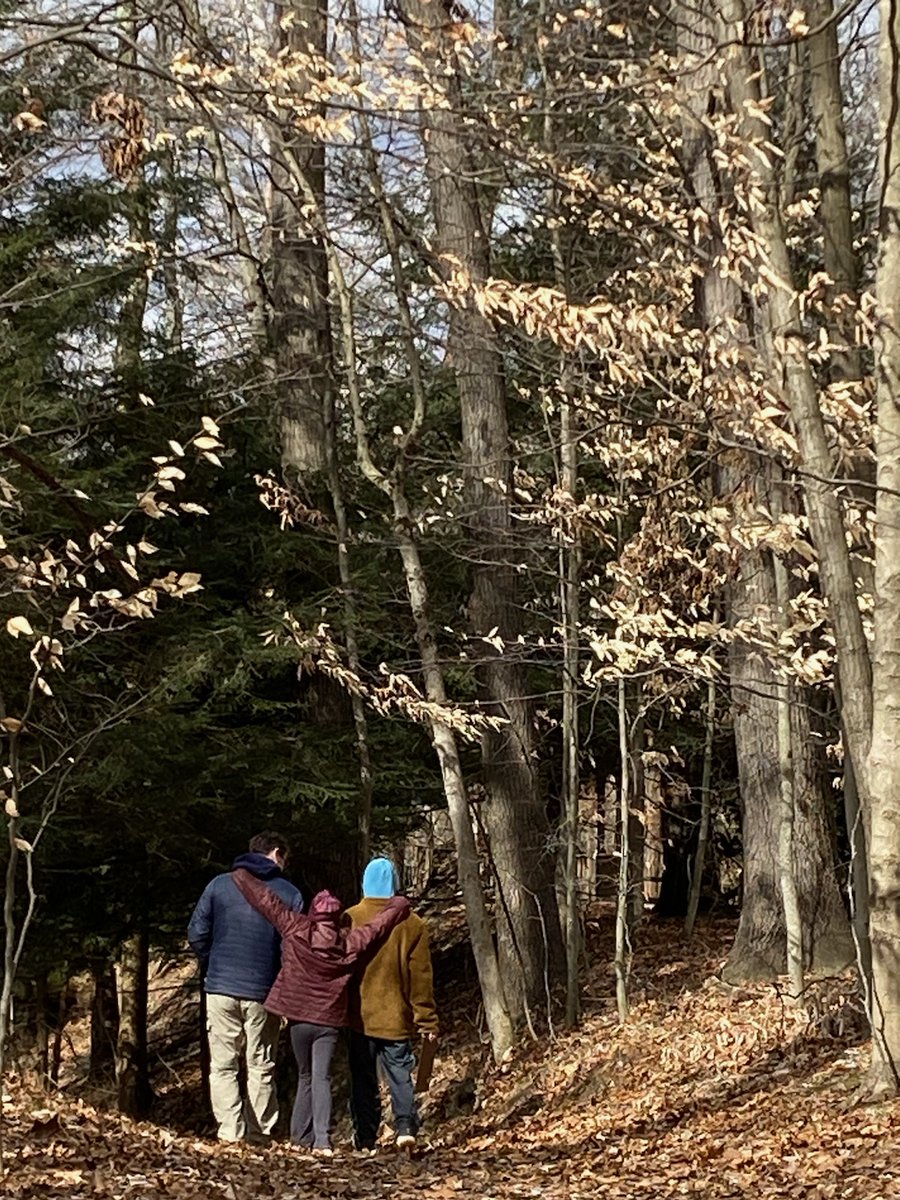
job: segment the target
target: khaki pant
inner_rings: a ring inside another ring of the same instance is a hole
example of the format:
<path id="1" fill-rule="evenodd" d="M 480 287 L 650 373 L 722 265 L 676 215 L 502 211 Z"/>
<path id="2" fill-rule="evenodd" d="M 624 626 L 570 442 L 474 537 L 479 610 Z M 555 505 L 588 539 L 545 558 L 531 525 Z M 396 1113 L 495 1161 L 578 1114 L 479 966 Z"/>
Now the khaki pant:
<path id="1" fill-rule="evenodd" d="M 275 1083 L 275 1058 L 281 1018 L 267 1012 L 261 1002 L 207 994 L 207 1028 L 210 1056 L 210 1098 L 220 1141 L 252 1140 L 272 1136 L 277 1121 L 278 1111 Z M 246 1061 L 247 1095 L 242 1099 L 239 1081 L 239 1070 L 243 1057 Z"/>

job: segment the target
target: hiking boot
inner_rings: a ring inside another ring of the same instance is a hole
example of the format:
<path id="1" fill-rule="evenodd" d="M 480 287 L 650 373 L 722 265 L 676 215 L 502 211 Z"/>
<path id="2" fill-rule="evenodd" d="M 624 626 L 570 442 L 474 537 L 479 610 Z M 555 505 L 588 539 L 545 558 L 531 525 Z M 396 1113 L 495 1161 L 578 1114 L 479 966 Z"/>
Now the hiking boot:
<path id="1" fill-rule="evenodd" d="M 311 1152 L 313 1156 L 328 1158 L 333 1157 L 333 1150 L 329 1147 L 313 1147 Z"/>

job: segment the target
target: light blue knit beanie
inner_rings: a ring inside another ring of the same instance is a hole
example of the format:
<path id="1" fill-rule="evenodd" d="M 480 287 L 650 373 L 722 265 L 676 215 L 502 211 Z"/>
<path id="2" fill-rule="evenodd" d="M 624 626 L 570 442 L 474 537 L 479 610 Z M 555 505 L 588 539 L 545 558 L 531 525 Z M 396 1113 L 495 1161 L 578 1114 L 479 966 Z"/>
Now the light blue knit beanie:
<path id="1" fill-rule="evenodd" d="M 399 882 L 395 866 L 389 859 L 381 857 L 372 860 L 365 869 L 362 881 L 363 896 L 367 898 L 389 898 L 395 895 Z"/>

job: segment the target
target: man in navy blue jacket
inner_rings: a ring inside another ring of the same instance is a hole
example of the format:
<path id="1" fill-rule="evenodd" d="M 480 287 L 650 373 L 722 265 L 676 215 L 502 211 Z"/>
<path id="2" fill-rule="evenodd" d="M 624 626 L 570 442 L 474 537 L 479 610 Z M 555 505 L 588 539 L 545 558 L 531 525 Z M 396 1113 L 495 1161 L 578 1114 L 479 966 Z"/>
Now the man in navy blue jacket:
<path id="1" fill-rule="evenodd" d="M 274 1065 L 281 1019 L 265 1011 L 263 1003 L 280 969 L 280 938 L 274 927 L 247 903 L 229 873 L 218 875 L 206 887 L 192 915 L 188 929 L 188 939 L 201 964 L 204 979 L 210 1059 L 210 1097 L 220 1141 L 266 1140 L 272 1136 L 278 1115 Z M 287 852 L 285 839 L 276 833 L 264 832 L 251 839 L 248 853 L 238 856 L 231 869 L 242 867 L 261 880 L 296 911 L 303 910 L 301 894 L 282 874 Z M 242 1100 L 239 1083 L 239 1067 L 246 1056 L 247 1096 Z"/>

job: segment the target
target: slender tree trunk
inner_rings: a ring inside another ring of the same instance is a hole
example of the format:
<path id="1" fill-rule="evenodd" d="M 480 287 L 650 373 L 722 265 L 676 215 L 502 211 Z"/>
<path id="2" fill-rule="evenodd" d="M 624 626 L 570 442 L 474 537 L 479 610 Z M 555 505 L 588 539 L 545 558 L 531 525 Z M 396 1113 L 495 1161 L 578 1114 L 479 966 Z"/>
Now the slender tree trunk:
<path id="1" fill-rule="evenodd" d="M 7 776 L 9 797 L 5 805 L 7 824 L 8 850 L 3 907 L 4 933 L 3 975 L 0 984 L 0 1089 L 4 1083 L 12 1026 L 13 987 L 24 942 L 34 909 L 34 890 L 32 884 L 30 846 L 20 837 L 20 815 L 19 806 L 21 778 L 19 741 L 24 722 L 8 713 L 4 696 L 0 689 L 0 719 L 8 736 Z M 18 926 L 16 920 L 16 902 L 18 898 L 18 871 L 21 857 L 25 859 L 28 875 L 29 898 L 27 911 Z M 0 1172 L 3 1168 L 5 1141 L 4 1135 L 3 1106 L 0 1102 Z M 26 717 L 31 707 L 30 700 L 26 707 Z"/>
<path id="2" fill-rule="evenodd" d="M 456 738 L 446 723 L 436 719 L 431 726 L 432 740 L 438 757 L 456 848 L 458 877 L 466 911 L 467 920 L 495 1062 L 502 1061 L 515 1043 L 515 1035 L 506 1000 L 506 990 L 491 932 L 490 923 L 480 881 L 479 860 Z M 397 534 L 428 700 L 437 705 L 446 705 L 446 690 L 428 610 L 428 592 L 417 544 L 410 533 L 405 503 L 398 495 L 396 502 L 399 509 Z"/>
<path id="3" fill-rule="evenodd" d="M 819 176 L 820 202 L 819 211 L 823 234 L 823 258 L 825 271 L 831 282 L 828 289 L 830 323 L 829 334 L 832 345 L 831 372 L 835 380 L 860 381 L 863 375 L 861 352 L 849 330 L 858 298 L 859 257 L 854 246 L 850 170 L 844 119 L 837 20 L 831 0 L 814 0 L 806 15 L 813 29 L 808 40 L 811 106 L 814 120 L 817 169 Z M 858 790 L 850 755 L 845 755 L 844 786 L 845 817 L 851 846 L 851 867 L 852 915 L 863 992 L 869 993 L 871 970 L 871 948 L 869 942 L 868 873 L 864 820 L 860 819 Z M 862 506 L 871 506 L 874 474 L 866 460 L 856 463 L 856 473 L 862 484 L 853 490 Z M 862 555 L 853 563 L 867 590 L 874 586 L 871 563 Z"/>
<path id="4" fill-rule="evenodd" d="M 92 1080 L 101 1080 L 115 1073 L 115 1052 L 118 1036 L 118 1005 L 115 974 L 112 964 L 105 958 L 91 962 L 92 994 L 90 1017 L 90 1046 L 89 1075 Z"/>
<path id="5" fill-rule="evenodd" d="M 329 397 L 326 403 L 327 416 L 326 427 L 327 471 L 337 536 L 337 557 L 344 615 L 344 636 L 350 670 L 358 676 L 360 667 L 357 606 L 349 554 L 350 532 L 337 453 L 335 419 L 333 398 Z M 363 698 L 356 692 L 352 692 L 350 697 L 356 739 L 360 786 L 357 808 L 357 837 L 359 865 L 363 867 L 370 857 L 373 801 L 373 773 L 367 717 Z"/>
<path id="6" fill-rule="evenodd" d="M 713 749 L 715 729 L 716 701 L 716 686 L 714 680 L 710 680 L 707 688 L 706 727 L 701 782 L 701 809 L 698 833 L 698 839 L 684 928 L 685 935 L 689 940 L 692 936 L 700 902 L 703 874 L 709 837 L 711 810 L 711 788 Z"/>
<path id="7" fill-rule="evenodd" d="M 509 1000 L 517 1020 L 545 995 L 547 983 L 563 976 L 565 962 L 555 885 L 555 862 L 545 804 L 536 771 L 526 666 L 517 654 L 517 585 L 514 565 L 519 555 L 512 543 L 510 526 L 511 454 L 502 359 L 494 327 L 471 305 L 451 308 L 449 352 L 459 395 L 472 539 L 472 587 L 468 605 L 473 637 L 482 654 L 477 671 L 484 709 L 505 719 L 504 728 L 487 732 L 482 743 L 483 776 L 488 797 L 484 815 L 504 902 L 499 907 L 498 943 Z M 438 252 L 461 264 L 476 284 L 485 281 L 489 270 L 489 245 L 480 210 L 466 128 L 462 123 L 461 91 L 455 73 L 440 73 L 452 61 L 452 15 L 444 3 L 400 0 L 410 45 L 434 67 L 431 82 L 440 81 L 449 103 L 424 112 L 421 119 Z M 488 637 L 501 640 L 497 650 L 487 648 Z"/>
<path id="8" fill-rule="evenodd" d="M 880 7 L 880 241 L 876 272 L 877 332 L 875 347 L 877 423 L 876 457 L 877 467 L 875 594 L 872 709 L 874 714 L 869 762 L 869 850 L 873 1041 L 872 1090 L 877 1094 L 896 1094 L 900 1087 L 900 831 L 900 809 L 896 796 L 896 775 L 900 754 L 900 549 L 900 343 L 900 122 L 897 115 L 900 104 L 900 9 L 885 0 Z"/>
<path id="9" fill-rule="evenodd" d="M 581 917 L 578 888 L 579 814 L 580 810 L 578 709 L 580 541 L 577 525 L 573 519 L 572 529 L 561 529 L 560 566 L 560 602 L 563 639 L 563 712 L 562 716 L 565 873 L 566 996 L 566 1020 L 574 1026 L 580 1018 L 579 964 L 581 951 Z M 572 425 L 572 407 L 567 397 L 562 403 L 561 420 L 562 490 L 575 504 L 577 484 L 577 446 Z"/>
<path id="10" fill-rule="evenodd" d="M 69 983 L 68 978 L 60 993 L 57 1011 L 57 1017 L 53 1032 L 52 1046 L 50 1048 L 47 1079 L 51 1087 L 58 1087 L 59 1083 L 62 1059 L 62 1045 L 68 1018 L 68 987 Z"/>
<path id="11" fill-rule="evenodd" d="M 50 1064 L 50 1022 L 49 1018 L 50 996 L 49 981 L 46 971 L 41 971 L 28 988 L 32 1003 L 32 1012 L 31 1019 L 27 1024 L 27 1038 L 18 1055 L 20 1067 L 42 1091 L 48 1090 L 48 1084 Z"/>
<path id="12" fill-rule="evenodd" d="M 391 499 L 395 521 L 395 529 L 422 666 L 427 701 L 440 707 L 447 703 L 444 679 L 428 608 L 428 589 L 414 532 L 415 524 L 403 489 L 404 443 L 394 469 L 389 476 L 373 461 L 359 384 L 352 297 L 339 260 L 327 235 L 324 213 L 319 210 L 319 231 L 326 252 L 340 310 L 340 336 L 359 465 L 366 479 Z M 468 803 L 468 799 L 455 733 L 448 723 L 436 716 L 431 722 L 432 740 L 437 754 L 455 842 L 458 875 L 494 1057 L 498 1063 L 508 1055 L 516 1040 L 481 883 L 478 853 Z M 424 395 L 418 375 L 413 371 L 417 422 L 424 416 Z M 315 197 L 301 172 L 295 175 L 308 203 L 315 209 Z M 410 326 L 406 327 L 406 353 L 415 355 Z"/>
<path id="13" fill-rule="evenodd" d="M 619 867 L 616 900 L 615 947 L 614 968 L 615 972 L 617 1012 L 620 1022 L 626 1021 L 629 1013 L 628 980 L 630 971 L 631 949 L 629 926 L 629 897 L 631 848 L 630 843 L 630 794 L 631 790 L 630 767 L 631 759 L 626 684 L 624 677 L 618 680 L 618 725 L 620 768 L 619 813 L 620 840 L 619 845 Z"/>
<path id="14" fill-rule="evenodd" d="M 646 732 L 643 711 L 642 683 L 638 682 L 634 689 L 636 715 L 628 731 L 628 745 L 630 760 L 629 773 L 630 785 L 628 801 L 628 920 L 630 937 L 635 934 L 644 914 L 646 869 L 645 871 L 647 808 L 647 800 L 643 759 Z"/>
<path id="15" fill-rule="evenodd" d="M 118 1108 L 121 1113 L 136 1119 L 144 1118 L 149 1111 L 152 1100 L 148 1064 L 147 1027 L 149 940 L 146 929 L 139 929 L 130 936 L 121 948 L 117 969 L 117 979 L 119 1003 L 119 1025 L 116 1049 L 116 1075 Z"/>
<path id="16" fill-rule="evenodd" d="M 786 939 L 787 966 L 793 1001 L 800 1003 L 804 989 L 804 965 L 803 932 L 795 865 L 795 774 L 792 720 L 792 685 L 785 676 L 777 679 L 777 735 L 780 784 L 778 836 L 778 866 Z M 778 609 L 778 628 L 790 629 L 788 576 L 784 564 L 777 555 L 773 555 L 776 600 Z M 777 483 L 772 495 L 778 495 Z M 780 509 L 773 506 L 776 515 Z"/>
<path id="17" fill-rule="evenodd" d="M 861 808 L 853 770 L 845 755 L 843 779 L 843 804 L 850 854 L 848 886 L 851 912 L 851 923 L 855 945 L 860 987 L 869 1016 L 872 986 L 872 954 L 870 932 L 869 887 L 869 874 L 864 815 Z M 836 681 L 837 706 L 840 711 L 840 685 Z"/>

